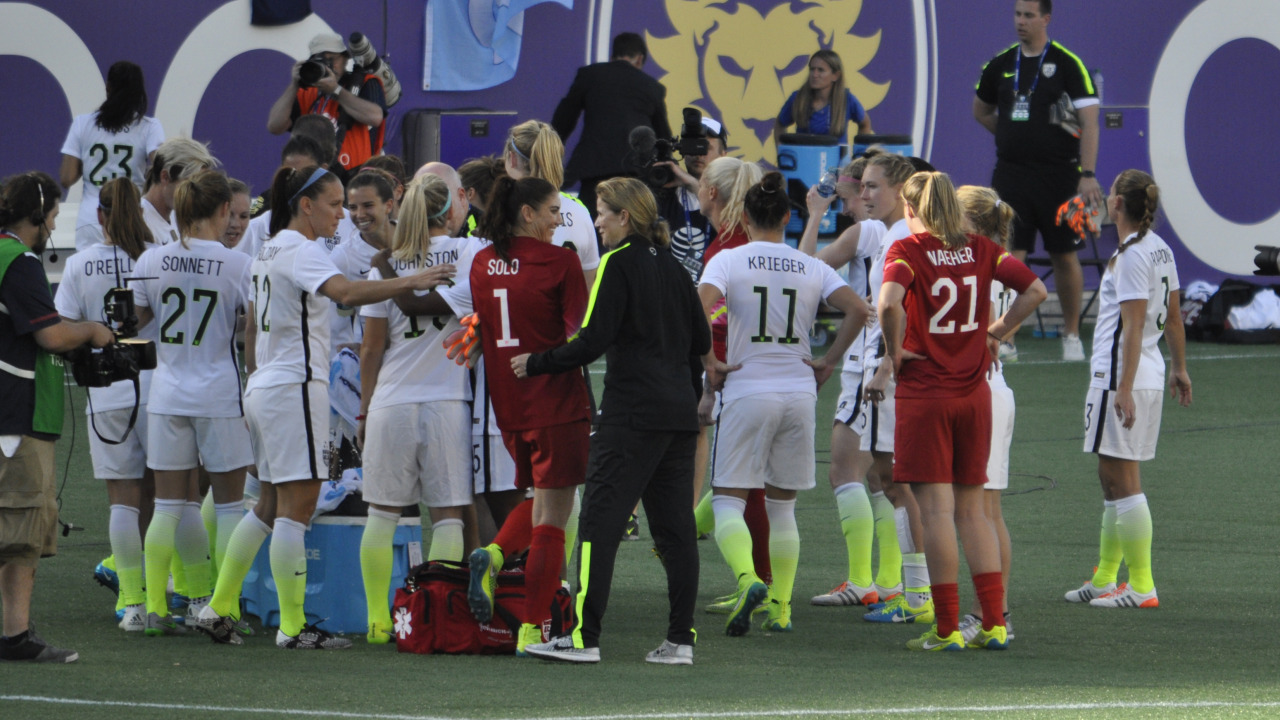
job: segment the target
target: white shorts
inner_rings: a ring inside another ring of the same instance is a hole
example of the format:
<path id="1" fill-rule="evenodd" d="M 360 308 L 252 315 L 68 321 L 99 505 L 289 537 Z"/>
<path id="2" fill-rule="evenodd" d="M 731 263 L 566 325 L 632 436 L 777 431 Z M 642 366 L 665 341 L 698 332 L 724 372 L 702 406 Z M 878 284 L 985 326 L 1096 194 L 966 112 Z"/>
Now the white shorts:
<path id="1" fill-rule="evenodd" d="M 231 471 L 254 464 L 249 435 L 244 418 L 205 418 L 149 413 L 147 430 L 147 465 L 155 470 L 164 471 L 188 470 L 202 465 L 207 471 L 217 473 Z"/>
<path id="2" fill-rule="evenodd" d="M 141 479 L 146 469 L 146 443 L 148 420 L 146 406 L 142 404 L 139 408 L 135 425 L 123 442 L 114 445 L 103 442 L 98 436 L 98 432 L 109 440 L 116 440 L 124 436 L 132 408 L 123 408 L 94 413 L 91 417 L 92 424 L 89 429 L 90 450 L 95 477 L 104 480 Z"/>
<path id="3" fill-rule="evenodd" d="M 473 491 L 477 495 L 494 492 L 504 492 L 517 490 L 516 483 L 516 468 L 515 463 L 504 443 L 501 435 L 471 435 Z"/>
<path id="4" fill-rule="evenodd" d="M 992 405 L 992 422 L 991 447 L 987 470 L 988 482 L 983 486 L 987 490 L 1003 490 L 1008 487 L 1009 469 L 1009 457 L 1014 428 L 1015 414 L 1015 406 L 1013 390 L 1006 385 L 991 385 Z"/>
<path id="5" fill-rule="evenodd" d="M 327 381 L 314 380 L 305 384 L 291 384 L 250 390 L 244 397 L 245 411 L 260 481 L 275 484 L 300 480 L 324 479 L 329 475 L 323 457 L 324 444 L 327 438 L 329 407 Z"/>
<path id="6" fill-rule="evenodd" d="M 840 378 L 841 384 L 841 391 L 833 421 L 850 427 L 859 413 L 863 383 L 863 371 L 842 371 Z"/>
<path id="7" fill-rule="evenodd" d="M 815 487 L 815 397 L 806 393 L 762 393 L 739 398 L 726 404 L 718 422 L 716 436 L 712 451 L 713 472 L 712 487 L 743 489 L 762 489 L 766 484 L 786 490 L 803 490 Z"/>
<path id="8" fill-rule="evenodd" d="M 860 449 L 865 452 L 875 452 L 890 453 L 894 452 L 894 435 L 896 419 L 895 408 L 895 392 L 896 384 L 891 378 L 884 398 L 878 404 L 866 400 L 862 403 L 857 416 L 849 426 L 860 438 Z M 862 386 L 864 390 L 874 377 L 877 368 L 873 365 L 864 369 Z"/>
<path id="9" fill-rule="evenodd" d="M 435 508 L 463 506 L 471 503 L 471 461 L 469 450 L 471 415 L 467 401 L 436 401 L 434 402 L 398 404 L 370 410 L 366 422 L 365 445 L 363 456 L 363 500 L 378 505 L 402 507 L 423 503 Z"/>
<path id="10" fill-rule="evenodd" d="M 1114 408 L 1115 391 L 1091 387 L 1087 394 L 1085 408 L 1085 430 L 1084 451 L 1114 458 L 1138 461 L 1154 459 L 1160 426 L 1164 390 L 1133 390 L 1136 420 L 1132 428 L 1125 429 L 1120 418 Z"/>

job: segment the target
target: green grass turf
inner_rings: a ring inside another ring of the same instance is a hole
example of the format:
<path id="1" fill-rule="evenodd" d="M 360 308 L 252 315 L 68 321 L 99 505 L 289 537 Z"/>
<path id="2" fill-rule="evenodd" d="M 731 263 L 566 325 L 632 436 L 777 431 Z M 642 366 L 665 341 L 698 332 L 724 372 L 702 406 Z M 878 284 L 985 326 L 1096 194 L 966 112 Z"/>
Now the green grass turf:
<path id="1" fill-rule="evenodd" d="M 507 657 L 408 656 L 358 640 L 349 652 L 287 654 L 273 647 L 273 633 L 260 633 L 241 647 L 216 647 L 201 637 L 153 639 L 126 635 L 114 627 L 111 595 L 89 579 L 94 564 L 108 553 L 105 492 L 91 474 L 83 423 L 77 433 L 64 500 L 64 518 L 89 529 L 64 539 L 58 557 L 41 565 L 33 613 L 45 638 L 80 651 L 81 661 L 67 667 L 0 665 L 0 718 L 80 718 L 263 717 L 290 711 L 469 718 L 728 714 L 734 717 L 850 714 L 969 717 L 985 714 L 982 708 L 1009 706 L 1009 713 L 1037 717 L 1269 717 L 1280 715 L 1280 650 L 1269 639 L 1279 582 L 1276 570 L 1276 481 L 1280 348 L 1191 345 L 1195 404 L 1188 410 L 1166 402 L 1158 457 L 1141 468 L 1155 523 L 1154 570 L 1163 605 L 1156 611 L 1102 611 L 1065 603 L 1061 594 L 1086 579 L 1096 558 L 1100 500 L 1094 457 L 1082 453 L 1082 403 L 1088 377 L 1085 364 L 1058 364 L 1059 342 L 1024 338 L 1019 341 L 1021 361 L 1006 370 L 1018 400 L 1011 489 L 1003 504 L 1014 542 L 1014 577 L 1010 597 L 1017 637 L 1008 653 L 972 652 L 945 656 L 907 653 L 902 644 L 924 628 L 865 624 L 858 608 L 816 608 L 806 601 L 844 579 L 844 548 L 826 475 L 828 428 L 839 382 L 824 387 L 818 408 L 818 487 L 800 496 L 797 512 L 803 545 L 794 601 L 794 633 L 770 635 L 755 628 L 743 639 L 723 636 L 722 617 L 697 613 L 700 638 L 693 668 L 650 666 L 642 656 L 662 640 L 666 610 L 665 578 L 646 541 L 622 545 L 598 666 L 564 666 Z M 703 563 L 699 606 L 730 590 L 732 582 L 713 541 L 699 543 Z M 118 702 L 131 705 L 57 705 L 14 696 Z M 204 709 L 140 708 L 136 703 L 180 704 Z M 59 470 L 71 443 L 68 434 L 59 444 Z M 962 603 L 969 603 L 971 589 L 962 581 Z"/>

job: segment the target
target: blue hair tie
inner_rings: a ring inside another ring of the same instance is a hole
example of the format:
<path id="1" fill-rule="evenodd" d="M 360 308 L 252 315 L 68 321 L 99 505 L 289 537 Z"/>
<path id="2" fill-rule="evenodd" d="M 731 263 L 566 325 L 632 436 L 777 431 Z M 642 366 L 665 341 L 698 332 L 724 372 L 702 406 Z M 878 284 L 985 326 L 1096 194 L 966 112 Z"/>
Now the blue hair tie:
<path id="1" fill-rule="evenodd" d="M 289 206 L 293 207 L 303 193 L 314 184 L 322 177 L 329 173 L 326 169 L 318 167 L 304 184 L 289 200 Z"/>
<path id="2" fill-rule="evenodd" d="M 452 193 L 446 193 L 446 202 L 441 210 L 429 216 L 429 220 L 434 220 L 439 218 L 446 214 L 450 210 L 452 202 Z"/>
<path id="3" fill-rule="evenodd" d="M 527 162 L 529 162 L 530 158 L 522 152 L 518 148 L 515 143 L 514 137 L 509 138 L 509 144 L 511 148 L 516 154 Z"/>

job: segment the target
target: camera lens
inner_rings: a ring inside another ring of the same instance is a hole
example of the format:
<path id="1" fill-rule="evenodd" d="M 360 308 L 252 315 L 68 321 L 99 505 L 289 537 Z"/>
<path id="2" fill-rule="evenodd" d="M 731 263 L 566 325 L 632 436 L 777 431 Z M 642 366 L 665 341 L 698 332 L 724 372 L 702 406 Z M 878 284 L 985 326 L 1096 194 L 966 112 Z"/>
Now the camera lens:
<path id="1" fill-rule="evenodd" d="M 326 67 L 321 63 L 315 60 L 307 60 L 299 69 L 299 85 L 302 87 L 314 87 L 320 79 L 324 77 L 326 73 Z"/>

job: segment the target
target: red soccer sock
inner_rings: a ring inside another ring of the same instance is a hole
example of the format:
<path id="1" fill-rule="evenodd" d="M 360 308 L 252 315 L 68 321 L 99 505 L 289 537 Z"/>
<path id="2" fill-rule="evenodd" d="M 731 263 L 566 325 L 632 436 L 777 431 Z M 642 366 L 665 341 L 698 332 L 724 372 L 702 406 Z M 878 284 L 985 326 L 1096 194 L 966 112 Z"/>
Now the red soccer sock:
<path id="1" fill-rule="evenodd" d="M 543 524 L 532 528 L 532 541 L 526 565 L 526 607 L 523 622 L 534 624 L 543 627 L 545 621 L 550 619 L 551 602 L 556 591 L 560 586 L 559 575 L 564 558 L 565 534 L 563 530 L 552 525 Z"/>
<path id="2" fill-rule="evenodd" d="M 935 583 L 931 584 L 932 598 L 936 617 L 937 633 L 939 637 L 945 638 L 958 630 L 959 608 L 958 587 L 957 583 Z"/>
<path id="3" fill-rule="evenodd" d="M 504 558 L 514 557 L 530 546 L 532 533 L 532 515 L 533 499 L 527 499 L 510 512 L 492 542 L 502 549 Z"/>
<path id="4" fill-rule="evenodd" d="M 772 580 L 769 545 L 770 529 L 766 507 L 764 489 L 749 491 L 744 515 L 744 520 L 748 528 L 752 542 L 752 554 L 754 567 L 756 574 L 765 584 L 772 585 Z"/>
<path id="5" fill-rule="evenodd" d="M 1003 613 L 1004 590 L 1002 582 L 1002 574 L 998 572 L 989 572 L 972 576 L 977 597 L 983 612 L 983 630 L 989 630 L 996 625 L 1005 625 Z"/>

